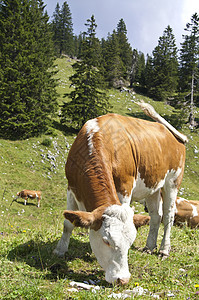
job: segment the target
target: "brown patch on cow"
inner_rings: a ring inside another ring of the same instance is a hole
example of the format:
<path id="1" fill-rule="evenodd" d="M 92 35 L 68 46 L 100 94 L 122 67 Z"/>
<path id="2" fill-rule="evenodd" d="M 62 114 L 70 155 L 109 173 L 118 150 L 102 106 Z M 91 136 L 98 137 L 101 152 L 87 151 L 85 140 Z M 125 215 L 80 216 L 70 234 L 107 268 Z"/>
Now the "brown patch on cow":
<path id="1" fill-rule="evenodd" d="M 149 225 L 150 221 L 150 216 L 141 215 L 139 214 L 135 214 L 133 218 L 134 223 L 136 228 L 137 229 L 142 226 Z"/>
<path id="2" fill-rule="evenodd" d="M 103 144 L 102 137 L 101 133 L 95 133 L 93 137 L 93 141 L 94 147 L 92 155 L 89 153 L 88 142 L 88 138 L 86 130 L 86 125 L 84 125 L 73 144 L 69 153 L 65 169 L 66 176 L 68 180 L 68 185 L 72 190 L 79 202 L 83 202 L 85 207 L 88 212 L 92 211 L 98 207 L 104 205 L 109 206 L 115 204 L 121 205 L 118 198 L 113 180 L 112 173 L 111 160 L 108 164 L 108 160 L 106 149 L 103 148 Z M 102 155 L 100 155 L 100 151 L 104 151 Z"/>

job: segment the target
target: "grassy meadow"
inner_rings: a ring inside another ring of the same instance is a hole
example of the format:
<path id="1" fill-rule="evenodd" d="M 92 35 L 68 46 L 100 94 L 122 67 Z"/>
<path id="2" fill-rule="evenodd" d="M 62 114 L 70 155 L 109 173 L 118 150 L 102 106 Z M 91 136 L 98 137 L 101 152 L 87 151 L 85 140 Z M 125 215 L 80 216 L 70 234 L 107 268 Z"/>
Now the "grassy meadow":
<path id="1" fill-rule="evenodd" d="M 62 233 L 63 223 L 63 211 L 66 207 L 66 197 L 67 183 L 64 172 L 64 167 L 70 147 L 76 137 L 75 133 L 64 132 L 56 119 L 53 127 L 49 130 L 49 134 L 21 141 L 0 140 L 0 279 L 0 299 L 112 299 L 115 294 L 124 298 L 126 290 L 142 291 L 142 295 L 128 292 L 132 299 L 190 299 L 199 299 L 199 229 L 173 227 L 171 237 L 172 250 L 168 259 L 163 261 L 158 257 L 157 253 L 150 255 L 137 250 L 145 245 L 149 227 L 143 227 L 139 230 L 135 241 L 129 252 L 129 267 L 132 275 L 129 283 L 126 287 L 113 286 L 105 282 L 104 273 L 91 251 L 87 230 L 75 229 L 72 235 L 68 253 L 65 260 L 58 258 L 52 253 Z M 109 90 L 108 93 L 112 107 L 111 112 L 138 117 L 144 117 L 138 106 L 131 101 L 143 99 L 152 104 L 157 111 L 170 122 L 188 136 L 186 167 L 183 182 L 179 193 L 183 198 L 199 200 L 199 130 L 192 130 L 185 122 L 179 128 L 180 112 L 169 106 L 137 94 L 121 93 L 116 90 Z M 69 77 L 72 73 L 71 61 L 68 57 L 57 60 L 59 102 L 61 104 L 63 94 L 70 91 Z M 12 203 L 13 198 L 21 189 L 33 189 L 42 191 L 41 207 L 37 208 L 36 201 L 29 201 L 25 207 L 22 199 Z M 72 289 L 70 282 L 75 281 L 88 283 L 91 279 L 99 285 L 99 290 Z M 139 204 L 135 203 L 136 212 L 143 212 L 143 207 Z M 158 242 L 160 244 L 163 232 L 163 228 L 161 224 Z"/>

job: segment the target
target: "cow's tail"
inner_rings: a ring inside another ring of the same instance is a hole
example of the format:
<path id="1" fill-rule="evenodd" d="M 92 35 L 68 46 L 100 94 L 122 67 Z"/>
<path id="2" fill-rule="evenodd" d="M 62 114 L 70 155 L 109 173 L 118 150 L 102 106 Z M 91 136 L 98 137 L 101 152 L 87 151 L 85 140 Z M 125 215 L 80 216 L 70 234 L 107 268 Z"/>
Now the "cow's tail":
<path id="1" fill-rule="evenodd" d="M 158 122 L 162 124 L 170 130 L 177 138 L 181 140 L 184 144 L 188 142 L 188 140 L 187 136 L 183 134 L 178 131 L 162 117 L 160 116 L 150 104 L 146 103 L 142 100 L 140 101 L 142 102 L 133 102 L 135 103 L 140 106 L 140 107 L 144 112 L 145 114 L 153 119 Z"/>

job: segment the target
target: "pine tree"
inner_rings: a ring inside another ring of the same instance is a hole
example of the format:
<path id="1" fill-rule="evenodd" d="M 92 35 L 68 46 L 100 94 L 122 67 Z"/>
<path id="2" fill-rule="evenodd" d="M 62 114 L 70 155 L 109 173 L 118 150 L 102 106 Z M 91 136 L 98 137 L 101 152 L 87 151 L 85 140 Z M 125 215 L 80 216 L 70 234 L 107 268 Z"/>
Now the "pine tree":
<path id="1" fill-rule="evenodd" d="M 122 61 L 120 57 L 120 49 L 119 45 L 118 38 L 116 31 L 114 30 L 112 34 L 113 35 L 108 35 L 107 40 L 103 42 L 102 48 L 103 58 L 104 59 L 105 77 L 106 82 L 108 82 L 109 87 L 115 86 L 118 81 L 122 78 L 123 74 L 123 65 Z"/>
<path id="2" fill-rule="evenodd" d="M 73 91 L 69 94 L 71 101 L 63 104 L 61 115 L 61 123 L 64 125 L 72 124 L 75 128 L 80 129 L 87 120 L 91 119 L 103 114 L 107 113 L 109 106 L 108 100 L 105 93 L 100 89 L 98 88 L 99 84 L 100 77 L 99 70 L 95 67 L 91 66 L 81 61 L 74 63 L 73 67 L 76 73 L 70 78 L 71 82 L 71 86 L 75 87 Z"/>
<path id="3" fill-rule="evenodd" d="M 145 84 L 145 58 L 143 53 L 141 52 L 137 53 L 139 52 L 135 49 L 133 50 L 132 61 L 132 67 L 130 79 L 130 86 L 132 87 L 134 82 L 135 83 L 140 85 L 143 87 Z"/>
<path id="4" fill-rule="evenodd" d="M 185 30 L 188 33 L 185 35 L 183 35 L 184 41 L 181 45 L 182 45 L 180 52 L 180 77 L 179 86 L 180 94 L 179 96 L 182 103 L 185 99 L 190 103 L 189 108 L 189 120 L 192 125 L 194 124 L 194 94 L 196 95 L 199 90 L 199 85 L 198 81 L 199 75 L 199 69 L 198 65 L 199 61 L 199 17 L 197 13 L 194 13 L 191 18 L 191 22 L 187 24 Z"/>
<path id="5" fill-rule="evenodd" d="M 138 61 L 138 65 L 136 77 L 136 81 L 142 86 L 145 86 L 145 58 L 144 53 L 140 52 L 139 51 Z"/>
<path id="6" fill-rule="evenodd" d="M 159 38 L 158 44 L 155 48 L 153 52 L 153 58 L 152 60 L 153 70 L 151 75 L 153 76 L 153 81 L 151 81 L 151 85 L 149 89 L 150 94 L 158 100 L 166 100 L 170 97 L 176 92 L 178 83 L 178 68 L 177 49 L 174 36 L 172 32 L 172 29 L 169 25 L 165 30 L 162 37 Z"/>
<path id="7" fill-rule="evenodd" d="M 87 28 L 87 32 L 84 32 L 84 38 L 82 39 L 81 52 L 80 59 L 81 59 L 86 63 L 95 67 L 98 67 L 101 71 L 102 69 L 102 60 L 101 45 L 99 40 L 96 36 L 96 31 L 97 25 L 94 16 L 92 14 L 91 19 L 87 19 L 87 23 L 84 24 Z"/>
<path id="8" fill-rule="evenodd" d="M 138 52 L 136 49 L 134 49 L 132 55 L 131 71 L 130 78 L 130 87 L 133 87 L 133 83 L 136 81 L 136 77 L 138 66 L 139 57 Z"/>
<path id="9" fill-rule="evenodd" d="M 67 54 L 72 56 L 74 53 L 73 33 L 73 26 L 71 13 L 68 5 L 67 2 L 64 2 L 62 6 L 61 13 L 61 20 L 62 36 L 62 40 L 63 50 L 61 50 Z"/>
<path id="10" fill-rule="evenodd" d="M 61 12 L 59 3 L 57 3 L 55 10 L 53 14 L 53 20 L 51 26 L 53 35 L 53 39 L 56 51 L 56 53 L 59 53 L 60 55 L 61 50 L 60 41 L 62 40 L 61 35 L 61 26 L 60 22 L 61 18 Z"/>
<path id="11" fill-rule="evenodd" d="M 124 78 L 125 79 L 129 80 L 131 71 L 132 53 L 132 49 L 128 41 L 127 34 L 127 30 L 126 25 L 123 19 L 120 19 L 120 20 L 117 25 L 117 32 L 118 40 L 120 51 L 120 57 L 122 61 L 123 65 L 123 74 L 122 74 Z"/>
<path id="12" fill-rule="evenodd" d="M 103 40 L 102 49 L 104 62 L 105 74 L 105 78 L 111 88 L 111 86 L 117 87 L 124 83 L 125 80 L 131 80 L 132 64 L 132 56 L 133 54 L 131 46 L 128 42 L 126 25 L 122 18 L 117 25 L 117 30 L 113 30 L 113 33 L 108 35 L 107 40 Z"/>
<path id="13" fill-rule="evenodd" d="M 107 98 L 104 92 L 102 92 L 103 81 L 101 71 L 101 57 L 99 49 L 98 39 L 95 37 L 96 33 L 95 30 L 97 26 L 95 22 L 94 16 L 93 15 L 89 21 L 88 19 L 86 24 L 87 28 L 87 32 L 85 34 L 85 38 L 83 41 L 82 48 L 81 59 L 74 64 L 73 65 L 74 70 L 75 74 L 70 77 L 71 85 L 75 88 L 69 95 L 71 101 L 63 104 L 61 115 L 61 122 L 63 125 L 68 124 L 71 122 L 76 128 L 80 129 L 85 122 L 90 119 L 94 118 L 107 112 L 109 107 L 109 103 Z"/>
<path id="14" fill-rule="evenodd" d="M 52 69 L 54 61 L 51 34 L 47 15 L 44 11 L 44 5 L 42 1 L 30 0 L 5 0 L 0 2 L 0 75 L 0 133 L 2 137 L 25 138 L 35 135 L 45 131 L 50 123 L 50 118 L 57 109 L 56 94 L 55 88 L 56 83 L 52 76 L 54 73 Z"/>
<path id="15" fill-rule="evenodd" d="M 74 49 L 73 28 L 72 17 L 69 6 L 66 1 L 63 4 L 61 10 L 59 4 L 60 3 L 57 3 L 53 17 L 52 26 L 53 38 L 57 51 L 60 55 L 64 53 L 68 55 L 73 56 L 74 54 Z"/>
<path id="16" fill-rule="evenodd" d="M 145 71 L 145 82 L 147 90 L 147 93 L 150 94 L 150 92 L 153 86 L 153 80 L 154 74 L 153 65 L 153 61 L 152 56 L 148 55 L 147 55 Z"/>
<path id="17" fill-rule="evenodd" d="M 85 38 L 85 35 L 82 33 L 81 32 L 78 36 L 74 36 L 74 53 L 75 57 L 80 58 L 81 58 L 82 54 L 82 45 Z"/>

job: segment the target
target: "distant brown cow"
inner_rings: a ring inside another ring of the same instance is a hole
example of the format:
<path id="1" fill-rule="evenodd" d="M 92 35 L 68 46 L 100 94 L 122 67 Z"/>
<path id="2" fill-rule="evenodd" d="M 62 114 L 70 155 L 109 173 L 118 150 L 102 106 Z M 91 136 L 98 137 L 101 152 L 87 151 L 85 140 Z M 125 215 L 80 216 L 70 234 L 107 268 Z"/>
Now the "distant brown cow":
<path id="1" fill-rule="evenodd" d="M 193 200 L 187 200 L 183 198 L 177 197 L 176 202 L 176 206 L 175 215 L 174 224 L 181 226 L 186 222 L 189 227 L 194 228 L 199 227 L 199 201 Z"/>
<path id="2" fill-rule="evenodd" d="M 150 220 L 150 216 L 143 215 L 137 214 L 136 213 L 133 217 L 134 224 L 136 228 L 137 229 L 142 226 L 147 225 L 149 225 Z"/>
<path id="3" fill-rule="evenodd" d="M 16 197 L 15 200 L 19 198 L 20 196 L 23 200 L 24 198 L 24 205 L 26 205 L 28 197 L 30 199 L 34 199 L 36 198 L 38 202 L 38 205 L 36 206 L 40 207 L 41 193 L 42 195 L 41 191 L 27 190 L 25 189 L 20 192 L 18 192 Z"/>

